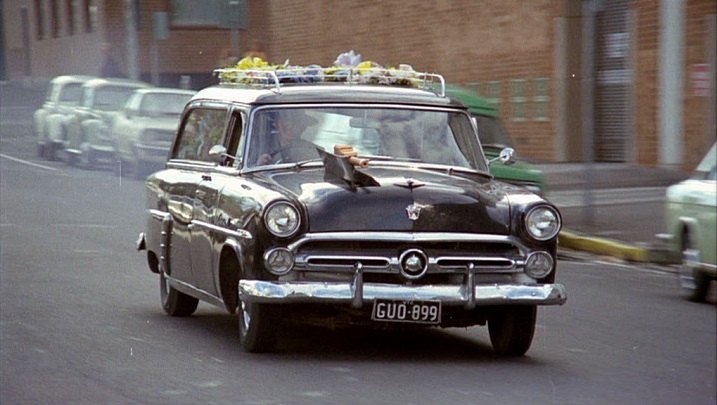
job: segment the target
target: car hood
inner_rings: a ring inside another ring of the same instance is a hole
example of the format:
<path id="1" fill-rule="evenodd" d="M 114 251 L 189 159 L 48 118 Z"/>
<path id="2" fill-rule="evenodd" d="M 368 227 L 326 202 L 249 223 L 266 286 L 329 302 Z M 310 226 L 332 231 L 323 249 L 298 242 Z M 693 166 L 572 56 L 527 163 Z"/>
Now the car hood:
<path id="1" fill-rule="evenodd" d="M 508 235 L 510 230 L 510 206 L 507 198 L 509 190 L 514 187 L 493 181 L 478 174 L 465 176 L 444 172 L 411 168 L 377 167 L 361 168 L 361 173 L 372 179 L 369 186 L 351 186 L 347 182 L 328 178 L 323 168 L 302 169 L 295 172 L 275 172 L 266 174 L 266 180 L 272 188 L 281 189 L 301 203 L 308 217 L 309 232 L 364 231 L 440 232 L 461 232 Z M 409 211 L 418 217 L 414 219 L 409 218 Z"/>

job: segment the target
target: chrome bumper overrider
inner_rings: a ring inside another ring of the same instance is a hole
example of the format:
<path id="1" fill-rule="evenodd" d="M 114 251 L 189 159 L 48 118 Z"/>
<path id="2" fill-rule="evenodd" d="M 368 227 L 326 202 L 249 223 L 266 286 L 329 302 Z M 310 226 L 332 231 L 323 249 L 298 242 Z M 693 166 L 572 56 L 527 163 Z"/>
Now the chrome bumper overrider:
<path id="1" fill-rule="evenodd" d="M 273 303 L 351 303 L 353 307 L 360 308 L 364 303 L 375 299 L 414 300 L 427 300 L 440 301 L 447 306 L 464 306 L 468 309 L 481 305 L 505 305 L 516 304 L 539 305 L 562 305 L 566 300 L 566 288 L 561 284 L 523 285 L 511 284 L 476 285 L 472 292 L 463 285 L 434 285 L 414 286 L 374 283 L 364 283 L 355 288 L 356 284 L 346 283 L 311 282 L 288 282 L 253 280 L 240 280 L 239 293 L 241 299 L 248 302 Z"/>

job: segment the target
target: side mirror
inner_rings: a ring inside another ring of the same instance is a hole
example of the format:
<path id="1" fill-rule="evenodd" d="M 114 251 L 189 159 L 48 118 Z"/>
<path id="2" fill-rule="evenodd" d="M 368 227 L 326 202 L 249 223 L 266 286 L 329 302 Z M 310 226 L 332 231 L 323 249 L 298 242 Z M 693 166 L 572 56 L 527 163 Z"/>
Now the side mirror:
<path id="1" fill-rule="evenodd" d="M 505 165 L 511 165 L 516 162 L 515 151 L 513 148 L 505 147 L 507 148 L 502 149 L 498 157 L 495 158 L 488 161 L 489 166 L 496 161 L 499 161 Z"/>
<path id="2" fill-rule="evenodd" d="M 236 160 L 236 157 L 228 154 L 225 146 L 219 144 L 212 146 L 208 152 L 208 156 L 210 160 L 218 165 L 226 165 L 228 159 Z"/>

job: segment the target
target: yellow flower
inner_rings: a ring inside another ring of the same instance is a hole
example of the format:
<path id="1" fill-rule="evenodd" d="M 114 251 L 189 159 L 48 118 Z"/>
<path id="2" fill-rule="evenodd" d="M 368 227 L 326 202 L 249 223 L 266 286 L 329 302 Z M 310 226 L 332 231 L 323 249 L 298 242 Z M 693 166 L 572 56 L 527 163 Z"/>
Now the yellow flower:
<path id="1" fill-rule="evenodd" d="M 365 74 L 369 73 L 373 70 L 379 68 L 381 68 L 381 66 L 371 61 L 366 61 L 359 63 L 356 67 L 359 71 L 360 74 Z"/>
<path id="2" fill-rule="evenodd" d="M 236 68 L 243 70 L 260 69 L 267 67 L 268 63 L 262 59 L 258 57 L 246 57 L 237 62 Z"/>

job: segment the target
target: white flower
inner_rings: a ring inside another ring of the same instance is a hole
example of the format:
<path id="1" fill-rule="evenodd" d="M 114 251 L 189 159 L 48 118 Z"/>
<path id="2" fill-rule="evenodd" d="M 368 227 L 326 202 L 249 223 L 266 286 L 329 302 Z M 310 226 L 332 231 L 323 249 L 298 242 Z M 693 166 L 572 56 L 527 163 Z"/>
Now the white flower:
<path id="1" fill-rule="evenodd" d="M 353 50 L 340 54 L 336 59 L 334 63 L 335 66 L 350 67 L 348 68 L 355 67 L 362 61 L 360 54 L 355 54 Z"/>

